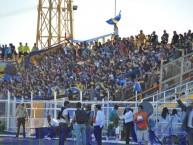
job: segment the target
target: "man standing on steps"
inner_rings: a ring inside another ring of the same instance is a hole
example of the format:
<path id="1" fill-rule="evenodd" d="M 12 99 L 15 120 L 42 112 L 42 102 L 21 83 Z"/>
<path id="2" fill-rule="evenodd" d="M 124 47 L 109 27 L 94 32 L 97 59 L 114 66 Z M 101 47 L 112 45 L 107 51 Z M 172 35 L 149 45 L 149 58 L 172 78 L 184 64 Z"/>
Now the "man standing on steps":
<path id="1" fill-rule="evenodd" d="M 16 137 L 20 136 L 19 135 L 20 129 L 21 124 L 23 127 L 23 137 L 25 138 L 26 137 L 25 128 L 25 124 L 26 118 L 28 121 L 28 113 L 26 108 L 23 102 L 21 105 L 19 105 L 16 111 L 16 120 L 17 118 L 16 122 L 17 120 L 17 125 L 18 125 Z"/>
<path id="2" fill-rule="evenodd" d="M 181 108 L 184 110 L 186 110 L 186 112 L 184 120 L 182 122 L 182 129 L 185 129 L 186 130 L 189 143 L 189 145 L 193 145 L 193 100 L 190 100 L 190 105 L 188 106 L 184 105 L 180 99 L 179 98 L 180 94 L 178 92 L 176 95 L 176 100 Z"/>

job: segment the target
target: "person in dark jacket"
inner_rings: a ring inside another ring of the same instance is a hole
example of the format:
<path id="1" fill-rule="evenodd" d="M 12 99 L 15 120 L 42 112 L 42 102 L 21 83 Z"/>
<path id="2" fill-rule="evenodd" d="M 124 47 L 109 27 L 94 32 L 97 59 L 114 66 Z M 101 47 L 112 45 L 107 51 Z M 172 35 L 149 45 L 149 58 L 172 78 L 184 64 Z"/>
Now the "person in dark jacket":
<path id="1" fill-rule="evenodd" d="M 70 121 L 70 120 L 69 116 L 68 111 L 67 109 L 70 103 L 69 101 L 65 101 L 64 103 L 64 107 L 63 111 L 61 107 L 62 114 L 61 115 L 61 116 L 59 120 L 59 145 L 64 145 L 65 141 L 67 137 L 68 132 L 67 129 L 68 125 Z"/>
<path id="2" fill-rule="evenodd" d="M 188 106 L 184 105 L 180 99 L 179 98 L 180 94 L 176 94 L 176 98 L 177 98 L 176 100 L 181 108 L 184 110 L 186 110 L 185 118 L 184 119 L 182 122 L 182 129 L 185 129 L 186 130 L 189 143 L 189 145 L 193 145 L 193 100 L 190 100 L 190 105 Z"/>

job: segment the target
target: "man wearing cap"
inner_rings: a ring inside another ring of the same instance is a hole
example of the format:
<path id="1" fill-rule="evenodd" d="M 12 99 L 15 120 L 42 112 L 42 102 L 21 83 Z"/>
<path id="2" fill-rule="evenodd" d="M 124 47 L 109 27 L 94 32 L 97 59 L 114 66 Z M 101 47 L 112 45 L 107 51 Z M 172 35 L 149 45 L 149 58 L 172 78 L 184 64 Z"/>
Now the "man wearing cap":
<path id="1" fill-rule="evenodd" d="M 26 108 L 24 104 L 22 103 L 23 104 L 19 105 L 16 111 L 16 120 L 17 118 L 16 122 L 17 120 L 17 125 L 18 125 L 16 137 L 20 136 L 19 135 L 20 129 L 21 124 L 23 127 L 23 137 L 25 138 L 26 137 L 25 130 L 25 124 L 26 118 L 28 121 L 28 113 Z"/>
<path id="2" fill-rule="evenodd" d="M 133 140 L 136 142 L 137 142 L 137 139 L 136 134 L 134 128 L 134 124 L 133 119 L 134 121 L 134 116 L 130 106 L 128 104 L 125 108 L 125 112 L 126 111 L 124 115 L 124 120 L 125 130 L 125 134 L 126 144 L 129 145 L 129 140 L 130 142 L 129 136 L 130 138 L 130 132 L 131 132 Z"/>
<path id="3" fill-rule="evenodd" d="M 59 121 L 59 145 L 64 145 L 64 142 L 67 137 L 68 132 L 67 128 L 69 123 L 70 123 L 70 119 L 67 108 L 68 108 L 69 102 L 70 101 L 65 101 L 64 103 L 64 107 L 61 108 L 62 113 L 60 118 Z"/>
<path id="4" fill-rule="evenodd" d="M 144 106 L 140 105 L 138 107 L 138 112 L 136 112 L 134 118 L 134 122 L 136 123 L 137 129 L 137 138 L 139 145 L 141 145 L 143 139 L 144 141 L 145 139 L 145 145 L 148 145 L 148 137 L 149 139 L 148 134 L 148 117 L 146 112 L 143 112 L 143 107 Z"/>
<path id="5" fill-rule="evenodd" d="M 178 94 L 180 93 L 176 94 L 176 98 L 178 98 L 176 100 L 181 108 L 184 110 L 186 110 L 186 112 L 184 120 L 182 122 L 182 129 L 185 129 L 186 130 L 189 143 L 189 145 L 193 145 L 193 100 L 190 100 L 190 104 L 189 106 L 185 106 L 179 98 L 180 94 Z"/>

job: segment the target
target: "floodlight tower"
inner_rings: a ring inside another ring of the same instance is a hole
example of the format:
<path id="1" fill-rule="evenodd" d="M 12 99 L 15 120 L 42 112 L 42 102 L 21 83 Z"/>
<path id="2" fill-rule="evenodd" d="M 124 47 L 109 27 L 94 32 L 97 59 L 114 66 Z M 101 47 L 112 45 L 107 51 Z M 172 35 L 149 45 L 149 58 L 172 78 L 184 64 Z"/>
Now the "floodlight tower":
<path id="1" fill-rule="evenodd" d="M 60 42 L 66 38 L 66 37 L 74 39 L 73 38 L 73 10 L 77 10 L 77 6 L 73 6 L 72 3 L 74 1 L 70 0 L 39 0 L 38 8 L 38 12 L 37 29 L 36 42 L 38 46 L 40 49 L 44 48 L 49 47 L 54 44 Z"/>

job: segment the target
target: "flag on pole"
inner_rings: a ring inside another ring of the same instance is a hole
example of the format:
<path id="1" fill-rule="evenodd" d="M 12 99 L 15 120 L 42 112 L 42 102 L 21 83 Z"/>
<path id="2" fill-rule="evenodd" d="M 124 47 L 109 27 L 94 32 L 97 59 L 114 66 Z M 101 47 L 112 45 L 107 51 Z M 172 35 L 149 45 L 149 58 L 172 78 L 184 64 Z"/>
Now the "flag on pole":
<path id="1" fill-rule="evenodd" d="M 106 21 L 108 24 L 113 25 L 118 23 L 121 18 L 121 10 L 118 15 L 113 18 L 110 19 Z"/>

